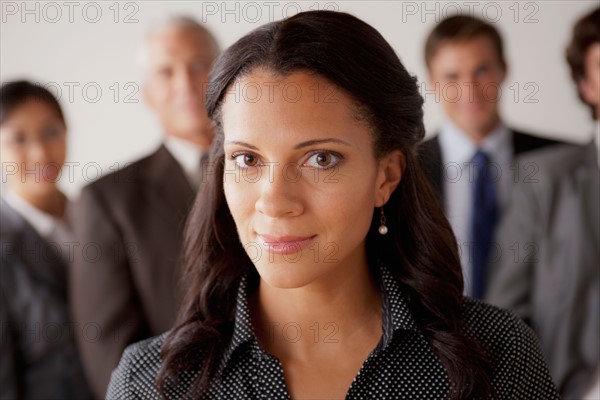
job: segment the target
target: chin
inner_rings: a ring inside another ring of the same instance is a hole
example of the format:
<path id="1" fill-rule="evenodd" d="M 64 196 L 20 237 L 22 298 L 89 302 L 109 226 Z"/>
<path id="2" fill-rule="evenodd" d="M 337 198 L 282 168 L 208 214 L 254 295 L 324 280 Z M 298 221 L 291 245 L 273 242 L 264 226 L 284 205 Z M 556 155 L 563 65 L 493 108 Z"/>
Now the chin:
<path id="1" fill-rule="evenodd" d="M 281 289 L 294 289 L 306 286 L 317 278 L 314 273 L 311 274 L 310 267 L 306 266 L 306 268 L 300 265 L 300 263 L 294 263 L 280 262 L 282 263 L 273 262 L 266 265 L 255 265 L 262 281 L 271 287 Z"/>
<path id="2" fill-rule="evenodd" d="M 48 196 L 53 194 L 56 192 L 57 188 L 56 184 L 54 183 L 39 181 L 41 182 L 33 182 L 29 184 L 16 190 L 26 196 L 35 198 Z"/>
<path id="3" fill-rule="evenodd" d="M 473 115 L 471 118 L 463 120 L 460 126 L 464 130 L 472 132 L 479 132 L 488 130 L 489 124 L 486 119 L 479 116 Z"/>

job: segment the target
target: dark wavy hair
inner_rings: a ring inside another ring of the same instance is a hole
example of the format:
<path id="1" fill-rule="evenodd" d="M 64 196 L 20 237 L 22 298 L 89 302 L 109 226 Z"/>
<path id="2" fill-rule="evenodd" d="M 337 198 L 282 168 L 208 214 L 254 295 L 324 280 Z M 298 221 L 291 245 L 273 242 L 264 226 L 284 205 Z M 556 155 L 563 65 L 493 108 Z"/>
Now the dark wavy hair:
<path id="1" fill-rule="evenodd" d="M 487 398 L 492 393 L 489 356 L 479 343 L 463 334 L 463 283 L 456 241 L 442 209 L 417 160 L 417 146 L 424 136 L 422 99 L 415 79 L 408 73 L 391 47 L 374 28 L 349 14 L 329 11 L 312 11 L 298 14 L 285 20 L 267 24 L 244 36 L 223 53 L 213 66 L 206 103 L 208 113 L 215 123 L 217 134 L 211 157 L 215 173 L 198 196 L 186 228 L 185 245 L 187 294 L 175 328 L 168 334 L 161 351 L 162 364 L 156 381 L 159 392 L 166 397 L 170 387 L 178 385 L 182 372 L 196 371 L 195 379 L 187 391 L 191 397 L 203 397 L 218 372 L 220 358 L 232 337 L 237 292 L 241 276 L 257 277 L 257 272 L 242 246 L 225 199 L 222 180 L 224 168 L 223 130 L 220 113 L 225 93 L 239 79 L 257 68 L 263 68 L 281 76 L 300 71 L 318 74 L 344 90 L 351 96 L 371 128 L 376 159 L 398 148 L 404 154 L 406 166 L 401 182 L 385 206 L 390 235 L 382 236 L 377 233 L 378 221 L 376 210 L 365 242 L 370 266 L 379 261 L 386 264 L 406 295 L 409 306 L 422 333 L 444 366 L 451 385 L 452 399 Z"/>
<path id="2" fill-rule="evenodd" d="M 579 20 L 573 28 L 572 39 L 566 51 L 566 58 L 569 65 L 572 77 L 577 86 L 578 86 L 581 80 L 585 79 L 586 74 L 585 67 L 585 59 L 587 52 L 592 45 L 600 42 L 600 8 L 596 8 Z M 588 104 L 593 118 L 599 118 L 596 114 L 596 108 L 592 105 Z M 580 99 L 587 104 L 581 94 L 579 87 L 576 88 Z"/>

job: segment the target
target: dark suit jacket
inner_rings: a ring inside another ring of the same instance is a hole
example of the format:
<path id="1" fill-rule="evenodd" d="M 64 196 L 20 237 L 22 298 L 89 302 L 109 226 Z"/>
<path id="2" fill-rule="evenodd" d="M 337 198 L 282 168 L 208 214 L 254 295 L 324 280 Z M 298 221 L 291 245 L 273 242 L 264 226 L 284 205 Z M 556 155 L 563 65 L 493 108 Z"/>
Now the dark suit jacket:
<path id="1" fill-rule="evenodd" d="M 587 146 L 562 146 L 529 154 L 521 160 L 520 165 L 530 162 L 538 165 L 538 173 L 533 182 L 520 182 L 515 186 L 509 210 L 498 230 L 498 241 L 504 252 L 497 262 L 490 266 L 491 279 L 486 299 L 490 303 L 513 310 L 533 327 L 538 335 L 552 375 L 564 399 L 579 399 L 594 377 L 600 358 L 600 175 L 597 163 L 596 148 L 593 143 Z"/>
<path id="2" fill-rule="evenodd" d="M 79 324 L 86 327 L 85 334 L 78 337 L 84 366 L 97 397 L 104 398 L 112 370 L 116 367 L 124 349 L 130 343 L 165 332 L 173 326 L 182 297 L 179 281 L 182 270 L 181 260 L 182 236 L 185 220 L 194 197 L 194 193 L 181 167 L 165 147 L 161 146 L 156 152 L 121 170 L 103 177 L 83 189 L 72 218 L 76 237 L 82 243 L 76 254 L 71 280 L 74 316 Z"/>
<path id="3" fill-rule="evenodd" d="M 444 168 L 444 160 L 442 160 L 442 155 L 438 136 L 436 135 L 432 138 L 427 140 L 422 143 L 419 150 L 419 160 L 425 172 L 441 199 L 443 202 L 444 196 L 443 174 Z M 561 142 L 514 130 L 511 129 L 514 157 L 530 151 L 545 147 L 550 145 L 561 144 Z"/>
<path id="4" fill-rule="evenodd" d="M 85 378 L 76 349 L 75 336 L 81 331 L 71 323 L 67 300 L 67 267 L 60 255 L 54 250 L 63 250 L 62 244 L 48 242 L 20 215 L 5 202 L 0 199 L 0 395 L 0 399 L 90 399 L 92 395 Z"/>

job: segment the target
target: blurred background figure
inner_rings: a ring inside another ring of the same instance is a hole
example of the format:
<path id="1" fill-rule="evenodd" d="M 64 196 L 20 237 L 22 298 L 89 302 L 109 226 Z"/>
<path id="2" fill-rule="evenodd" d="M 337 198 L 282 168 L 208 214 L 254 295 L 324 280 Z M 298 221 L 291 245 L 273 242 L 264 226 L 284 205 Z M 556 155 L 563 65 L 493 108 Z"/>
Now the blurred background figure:
<path id="1" fill-rule="evenodd" d="M 491 281 L 487 301 L 513 310 L 534 328 L 539 337 L 554 380 L 565 399 L 581 399 L 585 391 L 598 381 L 598 368 L 600 360 L 600 176 L 599 172 L 600 58 L 600 8 L 581 18 L 575 26 L 571 42 L 565 54 L 580 97 L 589 107 L 594 120 L 593 137 L 589 144 L 584 146 L 562 146 L 531 153 L 519 161 L 520 166 L 535 165 L 537 172 L 532 182 L 521 182 L 516 185 L 511 202 L 510 210 L 499 229 L 498 238 L 502 248 L 507 250 L 493 268 L 496 277 Z M 595 392 L 589 398 L 599 399 L 600 395 L 597 386 Z"/>
<path id="2" fill-rule="evenodd" d="M 203 163 L 213 140 L 213 129 L 204 107 L 204 93 L 210 67 L 218 53 L 218 46 L 213 36 L 192 18 L 176 16 L 153 28 L 146 39 L 140 58 L 144 70 L 143 91 L 144 100 L 159 118 L 164 134 L 164 142 L 154 153 L 85 187 L 75 208 L 74 229 L 83 246 L 93 244 L 99 251 L 92 256 L 82 252 L 76 257 L 71 280 L 74 316 L 79 324 L 94 323 L 101 334 L 94 341 L 81 337 L 79 342 L 86 371 L 97 397 L 104 398 L 112 370 L 116 367 L 123 350 L 129 343 L 159 334 L 171 328 L 180 304 L 180 252 L 184 222 L 195 194 L 202 183 L 202 174 L 208 172 L 208 165 Z"/>
<path id="3" fill-rule="evenodd" d="M 73 243 L 73 236 L 65 213 L 69 203 L 66 196 L 58 189 L 57 184 L 66 156 L 66 123 L 58 101 L 48 90 L 26 81 L 4 83 L 0 90 L 0 157 L 5 183 L 0 204 L 0 390 L 0 399 L 87 399 L 91 397 L 76 350 L 75 339 L 77 328 L 73 329 L 69 315 L 67 291 L 68 243 Z"/>
<path id="4" fill-rule="evenodd" d="M 425 47 L 425 59 L 428 69 L 430 86 L 441 103 L 448 118 L 435 137 L 424 142 L 421 148 L 420 161 L 443 202 L 446 214 L 457 238 L 461 255 L 466 294 L 476 298 L 483 298 L 488 279 L 487 264 L 494 255 L 493 237 L 496 226 L 507 205 L 513 181 L 511 167 L 515 155 L 556 143 L 556 142 L 509 128 L 501 120 L 499 109 L 501 88 L 507 73 L 507 65 L 504 56 L 502 40 L 498 31 L 490 24 L 471 16 L 452 16 L 440 22 L 428 36 Z"/>

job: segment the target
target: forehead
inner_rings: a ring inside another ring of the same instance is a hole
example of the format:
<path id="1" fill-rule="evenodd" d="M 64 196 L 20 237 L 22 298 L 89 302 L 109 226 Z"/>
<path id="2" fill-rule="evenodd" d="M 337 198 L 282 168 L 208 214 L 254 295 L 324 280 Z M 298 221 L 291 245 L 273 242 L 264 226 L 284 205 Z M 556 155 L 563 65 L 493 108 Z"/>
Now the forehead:
<path id="1" fill-rule="evenodd" d="M 3 122 L 2 126 L 25 122 L 29 123 L 33 122 L 59 120 L 60 118 L 53 106 L 47 102 L 36 98 L 30 98 L 20 104 L 12 110 L 7 119 Z"/>
<path id="2" fill-rule="evenodd" d="M 146 44 L 151 59 L 174 57 L 186 54 L 202 55 L 213 58 L 216 56 L 216 46 L 212 38 L 208 33 L 200 30 L 189 27 L 168 27 L 152 33 L 147 39 Z"/>
<path id="3" fill-rule="evenodd" d="M 284 140 L 317 139 L 327 137 L 344 137 L 348 139 L 356 139 L 364 134 L 368 136 L 368 129 L 364 123 L 358 120 L 355 103 L 347 93 L 320 76 L 306 72 L 297 72 L 282 77 L 262 69 L 257 69 L 237 81 L 227 90 L 222 108 L 222 118 L 224 134 L 227 140 Z"/>
<path id="4" fill-rule="evenodd" d="M 471 39 L 456 41 L 449 41 L 442 44 L 440 46 L 434 54 L 431 60 L 431 69 L 449 67 L 458 67 L 465 66 L 472 63 L 491 61 L 500 62 L 494 43 L 490 37 L 486 35 L 481 35 Z"/>

